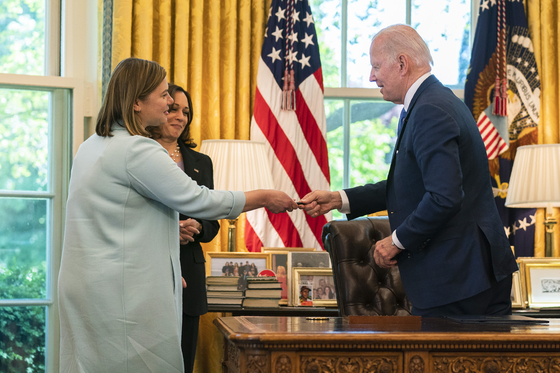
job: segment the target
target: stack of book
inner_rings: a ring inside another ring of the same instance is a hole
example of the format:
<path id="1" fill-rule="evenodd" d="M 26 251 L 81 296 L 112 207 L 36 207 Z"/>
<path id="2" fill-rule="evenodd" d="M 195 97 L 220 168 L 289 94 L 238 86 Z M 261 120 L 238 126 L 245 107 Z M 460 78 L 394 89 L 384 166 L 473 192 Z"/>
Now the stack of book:
<path id="1" fill-rule="evenodd" d="M 281 288 L 281 284 L 276 277 L 247 277 L 247 288 L 245 291 L 245 297 L 243 301 L 243 307 L 251 308 L 254 307 L 278 307 L 281 296 L 282 289 Z"/>
<path id="2" fill-rule="evenodd" d="M 239 276 L 206 276 L 207 294 L 207 300 L 209 305 L 218 305 L 232 307 L 241 307 L 243 300 L 243 291 L 238 289 Z"/>

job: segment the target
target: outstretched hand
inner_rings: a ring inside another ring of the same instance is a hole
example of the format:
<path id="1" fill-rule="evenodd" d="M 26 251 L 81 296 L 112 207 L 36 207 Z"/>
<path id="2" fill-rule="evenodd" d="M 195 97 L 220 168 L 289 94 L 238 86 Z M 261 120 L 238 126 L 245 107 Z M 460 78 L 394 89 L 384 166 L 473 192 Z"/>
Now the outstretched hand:
<path id="1" fill-rule="evenodd" d="M 300 207 L 308 214 L 313 217 L 316 217 L 324 214 L 334 209 L 340 209 L 342 206 L 342 200 L 339 192 L 321 191 L 314 191 L 309 193 L 305 196 L 299 201 Z"/>
<path id="2" fill-rule="evenodd" d="M 290 212 L 298 208 L 297 203 L 289 196 L 285 192 L 273 190 L 261 189 L 245 192 L 246 200 L 243 212 L 251 211 L 252 210 L 263 207 L 274 213 Z"/>
<path id="3" fill-rule="evenodd" d="M 270 211 L 274 213 L 290 212 L 295 209 L 299 209 L 297 203 L 285 193 L 280 191 L 271 190 L 267 192 L 271 193 L 266 199 L 265 203 L 265 207 Z"/>

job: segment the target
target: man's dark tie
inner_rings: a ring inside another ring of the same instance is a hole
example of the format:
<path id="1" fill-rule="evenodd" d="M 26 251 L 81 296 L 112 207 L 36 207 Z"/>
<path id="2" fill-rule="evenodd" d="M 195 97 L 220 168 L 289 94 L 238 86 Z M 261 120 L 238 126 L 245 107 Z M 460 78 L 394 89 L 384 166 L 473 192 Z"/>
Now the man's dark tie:
<path id="1" fill-rule="evenodd" d="M 404 108 L 403 108 L 401 112 L 398 124 L 397 133 L 398 136 L 400 136 L 401 131 L 404 119 L 405 119 L 407 113 Z"/>

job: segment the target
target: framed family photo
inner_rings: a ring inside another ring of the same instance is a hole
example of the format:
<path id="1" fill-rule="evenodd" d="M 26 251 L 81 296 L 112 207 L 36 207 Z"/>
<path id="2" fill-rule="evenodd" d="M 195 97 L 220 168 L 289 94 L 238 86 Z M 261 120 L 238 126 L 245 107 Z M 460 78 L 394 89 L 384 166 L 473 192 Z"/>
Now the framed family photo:
<path id="1" fill-rule="evenodd" d="M 560 307 L 560 258 L 523 258 L 523 264 L 525 273 L 528 299 L 528 304 L 530 308 Z"/>
<path id="2" fill-rule="evenodd" d="M 265 269 L 270 269 L 270 254 L 266 253 L 238 252 L 208 252 L 210 271 L 206 274 L 213 276 L 255 276 L 261 271 Z"/>
<path id="3" fill-rule="evenodd" d="M 289 252 L 288 255 L 287 271 L 288 275 L 287 282 L 288 289 L 292 289 L 292 276 L 294 268 L 331 268 L 331 265 L 329 253 L 325 251 L 315 251 L 311 252 Z M 292 292 L 288 290 L 288 305 L 295 306 L 297 302 L 292 300 Z"/>
<path id="4" fill-rule="evenodd" d="M 277 279 L 281 284 L 282 291 L 280 300 L 279 305 L 288 305 L 288 292 L 289 288 L 288 279 L 288 257 L 289 251 L 280 251 L 275 250 L 273 251 L 269 251 L 270 256 L 271 270 L 275 272 Z"/>
<path id="5" fill-rule="evenodd" d="M 312 252 L 316 250 L 313 248 L 291 247 L 262 247 L 263 252 L 270 254 L 271 268 L 276 274 L 278 280 L 282 285 L 282 295 L 279 304 L 282 305 L 288 305 L 288 295 L 290 287 L 289 278 L 290 268 L 288 264 L 289 252 Z"/>
<path id="6" fill-rule="evenodd" d="M 291 292 L 294 306 L 311 305 L 309 302 L 314 306 L 327 307 L 337 307 L 337 302 L 333 274 L 331 268 L 306 268 L 300 267 L 293 269 L 293 278 Z"/>

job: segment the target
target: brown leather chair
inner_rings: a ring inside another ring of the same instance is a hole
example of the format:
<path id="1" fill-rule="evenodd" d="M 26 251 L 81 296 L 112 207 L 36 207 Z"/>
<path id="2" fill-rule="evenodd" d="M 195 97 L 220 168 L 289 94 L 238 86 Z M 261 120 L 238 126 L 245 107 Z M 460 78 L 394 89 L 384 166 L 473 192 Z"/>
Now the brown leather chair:
<path id="1" fill-rule="evenodd" d="M 391 234 L 388 218 L 368 217 L 347 221 L 332 221 L 323 226 L 322 237 L 325 249 L 329 252 L 331 258 L 338 305 L 340 316 L 357 315 L 394 315 L 401 316 L 410 315 L 411 305 L 405 294 L 398 268 L 382 269 L 374 261 L 373 254 L 376 242 Z"/>

